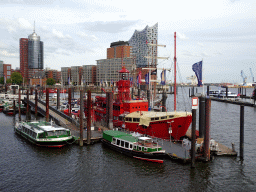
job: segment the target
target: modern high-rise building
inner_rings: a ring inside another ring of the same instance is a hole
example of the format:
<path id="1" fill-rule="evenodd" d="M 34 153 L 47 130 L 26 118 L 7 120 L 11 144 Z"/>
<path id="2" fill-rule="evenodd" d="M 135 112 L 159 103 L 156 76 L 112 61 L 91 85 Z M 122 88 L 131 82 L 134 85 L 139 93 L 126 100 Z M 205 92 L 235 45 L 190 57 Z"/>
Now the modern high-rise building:
<path id="1" fill-rule="evenodd" d="M 29 38 L 20 38 L 20 70 L 23 77 L 28 80 L 29 79 L 36 73 L 42 71 L 44 67 L 43 50 L 43 43 L 44 42 L 40 41 L 40 36 L 37 35 L 34 30 L 32 34 L 27 37 Z"/>
<path id="2" fill-rule="evenodd" d="M 32 34 L 28 36 L 28 65 L 29 69 L 43 69 L 43 43 L 44 42 L 40 41 L 40 36 L 37 35 L 34 30 Z"/>
<path id="3" fill-rule="evenodd" d="M 128 42 L 130 47 L 131 45 L 132 47 L 132 56 L 135 58 L 136 66 L 140 68 L 143 67 L 156 67 L 157 63 L 157 46 L 152 46 L 149 44 L 157 44 L 158 36 L 158 23 L 151 27 L 147 26 L 142 30 L 140 31 L 135 30 L 134 34 L 132 36 Z"/>
<path id="4" fill-rule="evenodd" d="M 22 78 L 28 79 L 28 39 L 26 38 L 20 38 L 20 69 L 21 75 L 24 77 Z"/>

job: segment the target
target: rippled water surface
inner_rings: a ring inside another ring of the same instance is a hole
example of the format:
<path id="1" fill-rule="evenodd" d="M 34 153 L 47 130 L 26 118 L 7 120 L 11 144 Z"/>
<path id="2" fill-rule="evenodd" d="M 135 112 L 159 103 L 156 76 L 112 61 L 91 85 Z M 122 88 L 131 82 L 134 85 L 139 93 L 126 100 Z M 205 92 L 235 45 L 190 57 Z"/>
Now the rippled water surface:
<path id="1" fill-rule="evenodd" d="M 0 112 L 0 128 L 1 132 L 0 137 L 0 191 L 179 191 L 255 191 L 256 179 L 256 152 L 255 148 L 256 144 L 255 134 L 256 124 L 256 109 L 249 107 L 245 107 L 245 139 L 244 150 L 245 158 L 242 163 L 238 157 L 216 157 L 213 161 L 206 163 L 196 162 L 196 169 L 191 169 L 189 164 L 185 165 L 169 160 L 165 160 L 164 164 L 156 164 L 142 161 L 130 158 L 104 147 L 100 143 L 90 146 L 81 147 L 74 145 L 65 147 L 61 149 L 48 149 L 36 147 L 14 133 L 14 128 L 15 119 Z M 211 119 L 211 137 L 220 142 L 230 147 L 232 142 L 235 143 L 236 149 L 239 152 L 239 138 L 240 106 L 216 102 L 212 100 Z M 182 97 L 182 90 L 179 88 L 178 103 L 178 110 L 184 110 L 184 101 Z M 167 101 L 168 109 L 172 110 L 172 97 L 170 94 Z M 191 110 L 188 102 L 187 111 Z M 190 102 L 190 98 L 186 97 L 184 99 Z M 188 89 L 186 89 L 186 95 L 188 95 Z"/>

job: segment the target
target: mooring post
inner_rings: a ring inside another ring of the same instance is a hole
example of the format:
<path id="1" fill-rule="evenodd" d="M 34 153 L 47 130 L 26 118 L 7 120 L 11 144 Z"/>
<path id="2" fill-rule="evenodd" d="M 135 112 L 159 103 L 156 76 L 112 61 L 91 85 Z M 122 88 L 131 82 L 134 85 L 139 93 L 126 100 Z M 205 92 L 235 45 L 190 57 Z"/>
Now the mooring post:
<path id="1" fill-rule="evenodd" d="M 165 91 L 163 89 L 162 100 L 162 112 L 166 112 L 166 103 L 167 95 Z"/>
<path id="2" fill-rule="evenodd" d="M 132 90 L 131 95 L 131 99 L 133 100 L 134 99 L 133 94 L 134 96 L 134 88 L 132 88 L 131 92 Z"/>
<path id="3" fill-rule="evenodd" d="M 87 92 L 87 109 L 88 107 L 87 115 L 88 113 L 87 120 L 87 144 L 89 145 L 91 142 L 91 92 L 89 89 Z"/>
<path id="4" fill-rule="evenodd" d="M 140 98 L 140 87 L 138 90 L 138 98 Z"/>
<path id="5" fill-rule="evenodd" d="M 241 105 L 240 108 L 240 160 L 243 160 L 244 158 L 244 105 Z"/>
<path id="6" fill-rule="evenodd" d="M 199 138 L 203 138 L 204 137 L 205 127 L 205 97 L 201 96 L 200 98 L 199 96 Z"/>
<path id="7" fill-rule="evenodd" d="M 35 113 L 36 121 L 38 118 L 38 91 L 39 90 L 35 89 Z"/>
<path id="8" fill-rule="evenodd" d="M 16 105 L 15 100 L 14 98 L 13 100 L 13 104 L 14 116 L 16 115 L 16 108 L 15 103 Z"/>
<path id="9" fill-rule="evenodd" d="M 108 126 L 109 129 L 113 129 L 113 92 L 109 92 L 109 97 L 108 98 L 109 102 L 108 100 L 109 106 L 109 117 L 108 115 L 109 119 Z"/>
<path id="10" fill-rule="evenodd" d="M 226 98 L 228 98 L 228 87 L 226 87 Z"/>
<path id="11" fill-rule="evenodd" d="M 148 106 L 149 108 L 150 106 L 152 111 L 153 107 L 153 106 L 151 108 L 150 102 L 150 90 L 147 90 L 147 94 Z"/>
<path id="12" fill-rule="evenodd" d="M 210 151 L 209 147 L 210 141 L 210 122 L 211 106 L 211 99 L 207 98 L 205 100 L 205 127 L 204 144 L 204 156 L 206 161 L 209 161 L 210 159 Z"/>
<path id="13" fill-rule="evenodd" d="M 106 92 L 106 111 L 105 122 L 105 126 L 108 127 L 109 125 L 109 92 Z"/>
<path id="14" fill-rule="evenodd" d="M 70 118 L 71 116 L 71 88 L 69 88 L 68 91 L 68 114 Z"/>
<path id="15" fill-rule="evenodd" d="M 60 108 L 60 89 L 58 87 L 57 92 L 57 110 L 61 109 Z"/>
<path id="16" fill-rule="evenodd" d="M 195 94 L 194 93 L 194 85 L 192 88 L 192 98 Z"/>
<path id="17" fill-rule="evenodd" d="M 195 152 L 196 136 L 196 109 L 192 109 L 192 135 L 191 150 L 191 168 L 195 168 Z"/>
<path id="18" fill-rule="evenodd" d="M 189 97 L 191 97 L 190 91 L 190 87 L 189 90 Z"/>
<path id="19" fill-rule="evenodd" d="M 19 88 L 19 121 L 21 121 L 21 90 Z"/>
<path id="20" fill-rule="evenodd" d="M 49 122 L 49 88 L 46 88 L 46 121 Z"/>
<path id="21" fill-rule="evenodd" d="M 26 110 L 27 108 L 26 113 L 26 120 L 31 120 L 30 108 L 29 103 L 29 88 L 27 91 L 27 105 Z"/>
<path id="22" fill-rule="evenodd" d="M 82 146 L 83 146 L 83 131 L 84 125 L 83 121 L 84 113 L 84 102 L 83 98 L 84 94 L 84 90 L 82 88 L 80 91 L 80 117 L 79 115 L 80 123 L 80 140 L 79 145 Z"/>
<path id="23" fill-rule="evenodd" d="M 245 89 L 245 97 L 246 95 L 246 87 Z"/>
<path id="24" fill-rule="evenodd" d="M 210 88 L 208 84 L 207 86 L 207 95 L 209 98 L 209 88 Z"/>

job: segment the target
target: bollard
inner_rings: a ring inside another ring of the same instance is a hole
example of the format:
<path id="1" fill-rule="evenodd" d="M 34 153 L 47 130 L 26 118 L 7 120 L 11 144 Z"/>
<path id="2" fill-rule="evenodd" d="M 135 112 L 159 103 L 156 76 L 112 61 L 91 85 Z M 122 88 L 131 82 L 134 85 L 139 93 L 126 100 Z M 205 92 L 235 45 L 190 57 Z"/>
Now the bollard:
<path id="1" fill-rule="evenodd" d="M 243 160 L 244 158 L 244 107 L 242 104 L 240 107 L 240 160 Z"/>
<path id="2" fill-rule="evenodd" d="M 147 97 L 148 103 L 148 107 L 151 107 L 150 102 L 150 90 L 147 90 Z M 152 106 L 152 108 L 153 108 L 153 107 Z"/>
<path id="3" fill-rule="evenodd" d="M 207 87 L 207 95 L 209 98 L 209 84 Z"/>

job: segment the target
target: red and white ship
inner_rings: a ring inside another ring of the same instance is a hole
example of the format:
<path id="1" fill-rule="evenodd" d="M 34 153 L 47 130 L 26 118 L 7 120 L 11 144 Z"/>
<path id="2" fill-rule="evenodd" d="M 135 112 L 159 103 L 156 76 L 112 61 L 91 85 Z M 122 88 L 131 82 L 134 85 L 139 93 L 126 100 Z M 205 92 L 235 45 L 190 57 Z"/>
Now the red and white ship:
<path id="1" fill-rule="evenodd" d="M 174 112 L 158 112 L 148 111 L 148 101 L 140 99 L 132 100 L 130 94 L 130 90 L 129 71 L 123 66 L 119 73 L 119 81 L 117 82 L 118 92 L 113 102 L 113 125 L 117 127 L 123 127 L 131 131 L 137 132 L 143 134 L 164 139 L 168 139 L 181 140 L 185 135 L 192 121 L 192 113 L 188 112 L 177 112 L 176 109 L 176 32 L 175 35 L 175 46 L 174 69 Z M 106 97 L 100 96 L 96 96 L 93 108 L 95 122 L 105 120 L 106 116 L 106 103 L 107 105 Z"/>

